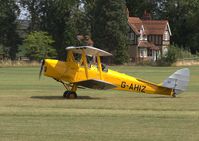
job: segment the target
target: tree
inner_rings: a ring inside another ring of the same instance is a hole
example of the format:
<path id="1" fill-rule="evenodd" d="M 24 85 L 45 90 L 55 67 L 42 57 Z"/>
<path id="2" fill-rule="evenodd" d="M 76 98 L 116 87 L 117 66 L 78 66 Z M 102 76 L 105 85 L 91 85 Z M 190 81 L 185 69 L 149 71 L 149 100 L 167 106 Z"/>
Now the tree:
<path id="1" fill-rule="evenodd" d="M 76 20 L 75 13 L 74 15 L 77 5 L 76 6 L 77 2 L 76 0 L 62 1 L 64 0 L 58 0 L 54 1 L 53 0 L 45 2 L 45 14 L 41 17 L 42 21 L 42 29 L 49 32 L 52 36 L 55 41 L 54 46 L 57 51 L 59 59 L 65 59 L 66 53 L 65 49 L 67 45 L 68 46 L 72 46 L 75 45 L 77 41 L 76 37 L 77 35 Z"/>
<path id="2" fill-rule="evenodd" d="M 190 46 L 190 50 L 195 54 L 199 52 L 199 28 L 198 24 L 199 22 L 199 1 L 197 5 L 194 6 L 198 6 L 198 7 L 195 11 L 194 13 L 193 11 L 193 15 L 188 18 L 188 22 L 190 30 L 190 31 L 187 41 L 188 39 L 187 44 L 187 46 Z"/>
<path id="3" fill-rule="evenodd" d="M 26 7 L 29 12 L 30 16 L 31 17 L 29 17 L 31 21 L 30 24 L 29 29 L 30 27 L 30 31 L 37 30 L 37 29 L 39 25 L 38 26 L 39 22 L 38 24 L 39 20 L 39 14 L 38 16 L 40 7 L 39 4 L 40 4 L 40 0 L 21 0 L 19 1 L 21 5 L 21 6 Z"/>
<path id="4" fill-rule="evenodd" d="M 145 10 L 146 11 L 152 13 L 153 13 L 154 6 L 155 2 L 155 0 L 126 0 L 126 5 L 129 11 L 129 15 L 132 16 L 140 17 L 140 19 L 143 15 Z"/>
<path id="5" fill-rule="evenodd" d="M 114 53 L 115 57 L 114 59 L 115 63 L 120 64 L 127 62 L 127 35 L 127 19 L 125 2 L 120 0 L 96 0 L 96 5 L 94 19 L 95 19 L 94 23 L 94 27 L 93 33 L 92 33 L 95 45 L 96 46 L 98 47 Z"/>
<path id="6" fill-rule="evenodd" d="M 172 38 L 172 42 L 184 48 L 190 48 L 193 54 L 194 53 L 195 53 L 198 47 L 196 46 L 197 42 L 195 39 L 195 38 L 197 35 L 198 31 L 196 30 L 198 26 L 197 22 L 194 23 L 195 20 L 199 18 L 197 14 L 197 16 L 195 16 L 199 8 L 199 1 L 197 0 L 163 0 L 156 2 L 156 8 L 155 12 L 158 18 L 164 19 L 168 19 L 170 23 L 172 34 L 173 32 Z"/>
<path id="7" fill-rule="evenodd" d="M 20 54 L 24 54 L 26 56 L 31 60 L 36 60 L 38 61 L 44 58 L 45 57 L 55 57 L 57 54 L 55 49 L 53 49 L 52 44 L 54 42 L 51 36 L 49 36 L 47 32 L 31 32 L 25 39 L 23 44 L 24 45 L 20 46 Z"/>
<path id="8" fill-rule="evenodd" d="M 164 55 L 166 56 L 163 56 L 159 61 L 158 59 L 158 63 L 157 61 L 158 65 L 165 65 L 169 66 L 176 62 L 178 59 L 191 58 L 195 57 L 191 54 L 191 52 L 182 48 L 180 48 L 176 45 L 171 45 L 168 50 L 168 52 Z"/>
<path id="9" fill-rule="evenodd" d="M 0 6 L 0 42 L 2 49 L 3 50 L 7 50 L 9 56 L 12 60 L 15 59 L 17 50 L 17 45 L 19 42 L 19 37 L 16 31 L 17 30 L 16 19 L 16 18 L 19 13 L 19 9 L 15 2 L 15 0 L 10 0 L 4 1 L 6 0 L 0 0 L 1 5 Z"/>
<path id="10" fill-rule="evenodd" d="M 86 34 L 92 34 L 94 31 L 94 27 L 95 15 L 95 11 L 96 5 L 95 0 L 83 0 L 81 1 L 84 6 L 83 9 L 83 13 L 84 15 L 82 20 L 85 24 L 85 28 L 86 27 L 84 31 L 86 31 Z"/>
<path id="11" fill-rule="evenodd" d="M 77 42 L 76 35 L 77 37 L 78 31 L 79 31 L 77 26 L 79 21 L 79 17 L 78 13 L 79 11 L 78 7 L 79 3 L 80 0 L 66 0 L 68 1 L 60 0 L 29 0 L 31 1 L 24 0 L 20 0 L 23 2 L 21 2 L 23 6 L 28 7 L 27 9 L 28 9 L 30 13 L 31 25 L 31 31 L 40 31 L 40 30 L 48 32 L 53 38 L 54 42 L 55 41 L 53 45 L 57 52 L 59 60 L 60 59 L 65 59 L 66 53 L 65 49 L 67 45 L 68 46 L 75 45 Z"/>

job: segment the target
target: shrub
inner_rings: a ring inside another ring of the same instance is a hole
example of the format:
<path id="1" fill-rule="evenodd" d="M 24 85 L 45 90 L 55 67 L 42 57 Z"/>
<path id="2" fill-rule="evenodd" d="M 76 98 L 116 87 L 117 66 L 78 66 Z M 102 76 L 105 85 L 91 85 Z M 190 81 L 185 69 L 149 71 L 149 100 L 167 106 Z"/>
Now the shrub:
<path id="1" fill-rule="evenodd" d="M 38 61 L 44 58 L 45 57 L 55 57 L 56 55 L 56 50 L 52 47 L 52 43 L 54 42 L 51 36 L 49 36 L 47 32 L 43 32 L 39 31 L 41 32 L 31 32 L 25 39 L 22 45 L 22 46 L 19 47 L 19 51 L 18 56 L 23 56 L 23 55 L 27 57 L 32 61 L 32 60 L 36 60 Z"/>
<path id="2" fill-rule="evenodd" d="M 182 48 L 180 48 L 177 46 L 172 45 L 172 46 L 169 47 L 168 51 L 161 59 L 157 61 L 157 64 L 161 66 L 169 66 L 176 62 L 178 59 L 190 58 L 194 57 L 193 56 L 190 51 L 186 50 Z"/>

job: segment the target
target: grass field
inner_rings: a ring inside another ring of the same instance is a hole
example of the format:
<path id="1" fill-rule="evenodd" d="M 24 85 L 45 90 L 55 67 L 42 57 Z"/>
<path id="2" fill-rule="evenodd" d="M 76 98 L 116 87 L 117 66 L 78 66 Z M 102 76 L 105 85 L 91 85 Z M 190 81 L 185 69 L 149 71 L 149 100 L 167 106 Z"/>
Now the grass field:
<path id="1" fill-rule="evenodd" d="M 199 67 L 190 67 L 191 71 L 191 78 L 189 90 L 176 98 L 154 95 L 144 95 L 120 91 L 108 90 L 109 91 L 81 90 L 78 91 L 79 98 L 75 100 L 65 100 L 61 97 L 64 90 L 62 85 L 49 78 L 43 77 L 39 82 L 38 77 L 39 68 L 26 68 L 19 67 L 17 68 L 0 68 L 0 141 L 45 141 L 59 141 L 63 140 L 76 141 L 142 141 L 199 141 Z M 146 67 L 118 66 L 112 68 L 121 72 L 158 83 L 162 81 L 179 68 L 175 67 Z"/>

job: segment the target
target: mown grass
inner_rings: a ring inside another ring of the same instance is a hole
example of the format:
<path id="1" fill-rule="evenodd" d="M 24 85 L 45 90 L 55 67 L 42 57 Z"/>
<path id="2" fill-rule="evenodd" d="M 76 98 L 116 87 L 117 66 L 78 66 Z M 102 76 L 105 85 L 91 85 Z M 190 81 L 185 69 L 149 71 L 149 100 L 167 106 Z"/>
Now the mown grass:
<path id="1" fill-rule="evenodd" d="M 64 90 L 63 86 L 52 79 L 44 77 L 39 81 L 38 76 L 39 68 L 17 67 L 19 68 L 0 68 L 0 140 L 6 141 L 15 140 L 24 141 L 31 140 L 44 141 L 42 140 L 55 141 L 65 140 L 74 141 L 80 140 L 83 141 L 92 140 L 103 141 L 123 141 L 127 140 L 148 141 L 179 141 L 195 141 L 199 140 L 199 84 L 199 67 L 190 67 L 191 71 L 191 79 L 188 91 L 180 95 L 176 98 L 154 95 L 143 95 L 134 93 L 110 90 L 106 91 L 86 90 L 78 90 L 78 100 L 66 100 L 61 97 Z M 121 66 L 115 66 L 110 67 L 121 72 L 158 83 L 162 81 L 179 68 L 175 67 L 143 67 Z"/>

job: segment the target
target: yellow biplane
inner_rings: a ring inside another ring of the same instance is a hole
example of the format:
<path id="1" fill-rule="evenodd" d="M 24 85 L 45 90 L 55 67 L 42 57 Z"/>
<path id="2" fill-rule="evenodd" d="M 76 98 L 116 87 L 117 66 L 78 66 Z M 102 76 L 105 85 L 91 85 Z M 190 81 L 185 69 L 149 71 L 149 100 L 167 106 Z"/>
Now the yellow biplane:
<path id="1" fill-rule="evenodd" d="M 72 98 L 77 98 L 77 93 L 76 95 L 77 88 L 87 88 L 103 90 L 111 89 L 128 91 L 140 93 L 166 95 L 175 97 L 178 94 L 186 90 L 189 80 L 190 73 L 188 68 L 181 69 L 177 71 L 170 76 L 160 84 L 156 84 L 143 80 L 121 73 L 108 69 L 105 65 L 101 63 L 100 56 L 110 56 L 113 55 L 103 50 L 99 49 L 90 46 L 86 46 L 72 47 L 74 46 L 66 48 L 67 53 L 67 57 L 66 61 L 62 61 L 51 59 L 44 59 L 41 66 L 40 73 L 40 78 L 43 71 L 45 76 L 51 77 L 61 83 L 65 86 L 66 90 L 62 96 L 69 99 Z"/>

